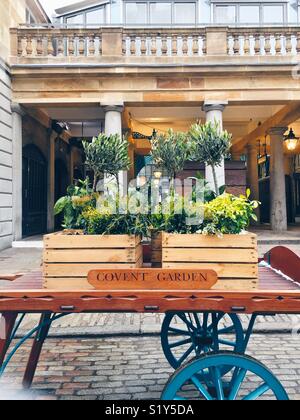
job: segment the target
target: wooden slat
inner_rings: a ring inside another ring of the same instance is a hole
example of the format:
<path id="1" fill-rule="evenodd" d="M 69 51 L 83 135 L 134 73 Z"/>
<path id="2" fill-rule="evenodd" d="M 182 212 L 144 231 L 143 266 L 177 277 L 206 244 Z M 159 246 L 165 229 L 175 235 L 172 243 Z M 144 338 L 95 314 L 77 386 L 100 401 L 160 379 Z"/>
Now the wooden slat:
<path id="1" fill-rule="evenodd" d="M 78 249 L 85 248 L 89 249 L 94 248 L 131 248 L 136 246 L 141 240 L 141 238 L 130 235 L 64 235 L 61 233 L 55 233 L 57 234 L 44 235 L 44 244 L 45 248 L 49 249 L 60 249 L 71 248 Z"/>
<path id="2" fill-rule="evenodd" d="M 219 279 L 218 283 L 212 288 L 212 290 L 216 290 L 241 291 L 246 291 L 257 290 L 258 286 L 258 281 L 257 279 L 253 280 L 245 279 Z"/>
<path id="3" fill-rule="evenodd" d="M 132 262 L 136 262 L 136 254 L 135 249 L 103 249 L 99 250 L 93 249 L 80 249 L 74 250 L 70 249 L 48 250 L 50 249 L 44 251 L 44 262 L 49 263 L 49 262 L 58 263 L 74 263 L 74 261 L 85 263 L 95 263 Z"/>
<path id="4" fill-rule="evenodd" d="M 211 236 L 192 234 L 172 234 L 162 233 L 162 243 L 164 248 L 232 248 L 248 248 L 257 249 L 257 238 L 255 234 L 233 235 L 225 235 L 220 238 L 215 236 Z"/>
<path id="5" fill-rule="evenodd" d="M 219 263 L 233 263 L 237 262 L 242 263 L 258 263 L 258 258 L 257 251 L 253 249 L 237 249 L 233 251 L 232 249 L 202 249 L 204 250 L 198 249 L 194 251 L 187 248 L 164 248 L 163 251 L 163 263 L 168 262 L 205 262 L 212 263 L 210 262 Z"/>
<path id="6" fill-rule="evenodd" d="M 119 263 L 104 263 L 100 265 L 99 263 L 75 263 L 63 264 L 65 263 L 51 264 L 45 263 L 43 269 L 44 277 L 58 277 L 60 278 L 69 277 L 73 278 L 78 277 L 87 277 L 89 271 L 99 269 L 99 268 L 104 269 L 109 269 L 113 268 L 117 269 L 128 268 L 137 268 L 135 263 L 130 264 L 126 263 L 123 264 Z M 140 259 L 137 261 L 140 262 Z"/>
<path id="7" fill-rule="evenodd" d="M 193 262 L 185 263 L 180 262 L 176 263 L 169 263 L 165 262 L 163 265 L 164 268 L 188 268 L 209 269 L 213 270 L 217 272 L 219 278 L 238 278 L 243 279 L 241 278 L 249 279 L 258 277 L 258 264 L 235 264 L 229 263 L 231 264 L 221 263 L 191 263 Z"/>
<path id="8" fill-rule="evenodd" d="M 67 291 L 78 290 L 94 290 L 94 287 L 88 283 L 87 278 L 88 277 L 83 277 L 81 278 L 46 278 L 44 281 L 44 287 L 47 289 L 52 290 L 56 289 L 57 290 L 63 291 L 63 290 Z"/>

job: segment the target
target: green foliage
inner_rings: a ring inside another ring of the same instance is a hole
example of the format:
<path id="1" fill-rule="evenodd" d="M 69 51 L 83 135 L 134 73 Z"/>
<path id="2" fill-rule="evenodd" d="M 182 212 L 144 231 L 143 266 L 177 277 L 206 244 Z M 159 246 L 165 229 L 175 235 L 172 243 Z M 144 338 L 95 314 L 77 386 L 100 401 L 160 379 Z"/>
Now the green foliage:
<path id="1" fill-rule="evenodd" d="M 151 153 L 154 162 L 157 166 L 165 169 L 169 177 L 170 178 L 174 178 L 177 172 L 183 171 L 185 162 L 190 159 L 190 147 L 186 133 L 179 132 L 175 132 L 170 129 L 167 134 L 162 134 L 158 135 L 151 140 L 152 145 L 152 149 Z"/>
<path id="2" fill-rule="evenodd" d="M 196 176 L 194 177 L 189 177 L 189 179 L 194 180 L 197 182 L 201 181 L 203 184 L 203 199 L 204 203 L 209 202 L 213 200 L 218 196 L 215 192 L 216 191 L 211 190 L 208 183 L 200 172 L 197 172 Z M 193 201 L 196 201 L 196 186 L 193 186 L 192 197 Z M 220 187 L 219 190 L 219 195 L 221 195 L 225 192 L 226 188 L 225 184 L 224 186 Z"/>
<path id="3" fill-rule="evenodd" d="M 205 220 L 202 229 L 200 229 L 203 234 L 238 234 L 249 227 L 251 219 L 256 220 L 255 209 L 257 209 L 260 204 L 256 201 L 249 201 L 250 193 L 249 189 L 246 196 L 240 195 L 239 197 L 225 193 L 212 201 L 205 204 Z"/>
<path id="4" fill-rule="evenodd" d="M 216 167 L 221 165 L 224 158 L 228 153 L 231 145 L 231 135 L 226 130 L 222 131 L 218 122 L 208 122 L 205 124 L 195 124 L 191 126 L 189 134 L 192 146 L 192 159 L 195 161 L 202 162 L 212 167 L 213 175 L 214 176 L 215 190 L 216 195 L 219 195 L 219 188 L 216 175 Z"/>
<path id="5" fill-rule="evenodd" d="M 149 236 L 149 215 L 138 212 L 134 214 L 130 212 L 130 204 L 129 202 L 130 198 L 125 197 L 116 199 L 112 197 L 97 201 L 97 209 L 92 207 L 85 209 L 81 216 L 81 224 L 87 234 L 94 235 L 94 234 L 101 235 L 105 234 L 110 235 L 120 234 L 133 235 Z"/>
<path id="6" fill-rule="evenodd" d="M 196 203 L 188 202 L 183 198 L 175 197 L 175 201 L 171 201 L 170 212 L 164 212 L 164 205 L 158 206 L 156 213 L 151 216 L 151 228 L 155 231 L 163 231 L 171 233 L 196 233 L 208 235 L 239 234 L 249 227 L 251 219 L 256 220 L 255 209 L 259 206 L 258 202 L 249 200 L 250 192 L 248 189 L 246 197 L 242 195 L 238 197 L 231 194 L 224 193 L 210 201 L 205 203 Z M 186 223 L 190 220 L 193 223 Z"/>
<path id="7" fill-rule="evenodd" d="M 82 211 L 88 206 L 95 205 L 96 201 L 96 197 L 92 190 L 90 185 L 88 177 L 85 181 L 78 181 L 78 185 L 72 185 L 68 187 L 66 196 L 60 198 L 56 203 L 54 207 L 54 215 L 56 216 L 62 213 L 64 215 L 62 227 L 66 229 L 80 229 L 81 227 L 80 223 Z"/>
<path id="8" fill-rule="evenodd" d="M 118 183 L 118 172 L 124 170 L 128 170 L 130 166 L 130 159 L 128 153 L 128 141 L 125 137 L 121 137 L 117 134 L 108 136 L 102 133 L 97 137 L 93 137 L 92 142 L 84 141 L 82 142 L 86 159 L 85 164 L 94 174 L 94 180 L 93 189 L 96 190 L 96 186 L 99 179 L 102 176 L 106 173 L 115 177 Z"/>
<path id="9" fill-rule="evenodd" d="M 156 231 L 164 231 L 170 233 L 178 233 L 182 234 L 191 233 L 195 233 L 203 223 L 204 207 L 203 203 L 196 203 L 188 200 L 183 197 L 177 195 L 173 195 L 167 200 L 164 203 L 157 206 L 155 213 L 150 216 L 151 230 Z"/>

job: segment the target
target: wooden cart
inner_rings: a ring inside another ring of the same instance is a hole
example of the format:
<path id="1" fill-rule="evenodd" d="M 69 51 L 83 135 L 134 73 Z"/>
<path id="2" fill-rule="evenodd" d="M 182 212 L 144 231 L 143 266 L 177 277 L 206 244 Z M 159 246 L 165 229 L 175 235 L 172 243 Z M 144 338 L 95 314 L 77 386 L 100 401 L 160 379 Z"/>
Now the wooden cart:
<path id="1" fill-rule="evenodd" d="M 0 312 L 5 323 L 1 327 L 2 335 L 0 341 L 0 375 L 2 375 L 15 353 L 25 341 L 35 335 L 23 382 L 24 387 L 29 387 L 32 382 L 43 344 L 47 337 L 51 324 L 54 320 L 73 313 L 117 312 L 166 313 L 161 332 L 162 347 L 168 361 L 175 369 L 162 394 L 162 400 L 181 400 L 193 398 L 221 400 L 247 399 L 252 400 L 265 396 L 281 400 L 289 399 L 281 384 L 268 368 L 258 361 L 246 355 L 247 347 L 257 316 L 261 315 L 288 314 L 300 314 L 300 290 L 297 278 L 294 283 L 269 267 L 260 267 L 259 272 L 259 290 L 235 292 L 203 289 L 205 281 L 214 282 L 214 273 L 210 272 L 197 288 L 161 288 L 163 284 L 171 284 L 168 275 L 157 288 L 152 284 L 151 289 L 146 289 L 140 284 L 136 287 L 125 288 L 123 281 L 128 281 L 128 270 L 119 271 L 123 275 L 118 290 L 109 276 L 104 281 L 104 274 L 108 272 L 100 269 L 89 274 L 89 281 L 102 290 L 73 291 L 42 290 L 42 275 L 38 272 L 23 276 L 0 291 Z M 268 260 L 283 272 L 294 267 L 295 277 L 299 271 L 299 258 L 283 248 L 270 254 Z M 16 332 L 24 316 L 29 313 L 41 313 L 41 318 L 39 324 L 15 344 Z M 252 314 L 248 329 L 244 333 L 238 314 Z M 153 281 L 154 273 L 164 275 L 167 271 L 162 269 L 148 272 Z M 247 375 L 252 375 L 252 379 L 243 391 L 243 384 Z M 174 324 L 176 317 L 180 324 Z M 284 258 L 284 251 L 288 257 Z"/>

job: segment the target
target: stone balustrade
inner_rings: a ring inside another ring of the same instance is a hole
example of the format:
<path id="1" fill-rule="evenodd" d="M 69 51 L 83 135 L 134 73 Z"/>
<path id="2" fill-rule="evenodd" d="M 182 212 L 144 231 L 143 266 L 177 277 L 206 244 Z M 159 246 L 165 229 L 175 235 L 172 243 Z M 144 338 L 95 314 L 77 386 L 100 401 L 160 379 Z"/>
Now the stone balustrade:
<path id="1" fill-rule="evenodd" d="M 250 55 L 254 56 L 256 55 L 260 56 L 271 55 L 275 56 L 292 55 L 296 55 L 300 54 L 300 27 L 279 28 L 275 27 L 273 28 L 239 28 L 232 30 L 228 30 L 228 54 L 232 56 L 236 55 L 239 56 Z"/>
<path id="2" fill-rule="evenodd" d="M 160 30 L 147 31 L 145 30 L 124 30 L 123 37 L 123 55 L 128 56 L 181 56 L 201 56 L 206 54 L 206 33 L 204 29 L 179 29 L 175 30 L 167 29 L 162 29 Z"/>
<path id="3" fill-rule="evenodd" d="M 119 61 L 142 60 L 146 57 L 148 61 L 159 58 L 160 64 L 162 58 L 179 60 L 186 59 L 198 61 L 205 60 L 206 57 L 215 56 L 227 57 L 227 61 L 238 57 L 249 56 L 295 56 L 300 54 L 300 27 L 244 28 L 215 27 L 177 28 L 126 28 L 117 27 L 87 28 L 27 27 L 11 28 L 11 64 L 23 63 L 46 62 L 79 62 L 100 61 L 106 57 L 119 57 Z"/>

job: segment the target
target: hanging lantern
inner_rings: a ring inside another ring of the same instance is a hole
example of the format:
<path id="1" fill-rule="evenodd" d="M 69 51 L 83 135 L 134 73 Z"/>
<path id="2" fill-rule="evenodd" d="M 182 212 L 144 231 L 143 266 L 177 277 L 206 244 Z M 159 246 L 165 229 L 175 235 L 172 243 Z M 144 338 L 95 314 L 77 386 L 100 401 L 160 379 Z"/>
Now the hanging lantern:
<path id="1" fill-rule="evenodd" d="M 299 137 L 296 137 L 294 132 L 292 128 L 291 128 L 288 135 L 284 137 L 284 142 L 286 146 L 289 151 L 294 151 L 296 148 L 298 144 Z"/>

